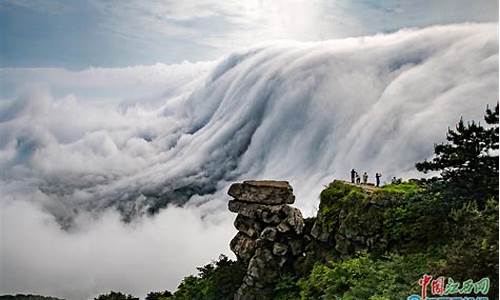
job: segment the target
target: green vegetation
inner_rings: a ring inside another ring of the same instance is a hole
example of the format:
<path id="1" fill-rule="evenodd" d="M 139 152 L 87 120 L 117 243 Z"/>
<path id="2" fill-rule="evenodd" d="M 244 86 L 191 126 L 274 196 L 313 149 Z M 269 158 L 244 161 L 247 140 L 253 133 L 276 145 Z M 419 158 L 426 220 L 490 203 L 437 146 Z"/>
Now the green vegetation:
<path id="1" fill-rule="evenodd" d="M 440 187 L 446 198 L 455 202 L 465 202 L 474 199 L 479 205 L 483 205 L 485 200 L 491 197 L 498 197 L 498 170 L 499 162 L 498 157 L 499 141 L 498 120 L 499 108 L 498 103 L 493 111 L 488 108 L 484 119 L 489 126 L 485 127 L 473 121 L 465 124 L 462 118 L 453 130 L 449 128 L 446 137 L 448 142 L 434 146 L 435 156 L 431 161 L 420 162 L 415 165 L 417 169 L 424 172 L 433 171 L 439 171 L 441 176 L 435 180 L 440 183 Z M 434 188 L 439 187 L 435 184 Z"/>
<path id="2" fill-rule="evenodd" d="M 417 193 L 423 190 L 422 189 L 415 180 L 410 182 L 402 182 L 398 184 L 393 184 L 383 185 L 382 190 L 390 192 L 397 192 L 406 194 L 413 193 Z"/>
<path id="3" fill-rule="evenodd" d="M 429 258 L 423 255 L 412 255 L 406 256 L 392 255 L 375 258 L 365 253 L 361 253 L 355 257 L 343 260 L 334 261 L 331 265 L 316 264 L 310 275 L 298 282 L 300 289 L 300 294 L 288 299 L 305 299 L 309 300 L 318 299 L 375 299 L 379 300 L 386 299 L 404 299 L 414 292 L 414 288 L 415 279 L 428 270 Z"/>
<path id="4" fill-rule="evenodd" d="M 498 299 L 498 150 L 498 116 L 498 104 L 495 110 L 487 110 L 485 118 L 490 127 L 484 128 L 480 124 L 472 122 L 465 125 L 461 119 L 455 130 L 448 130 L 448 143 L 435 146 L 435 158 L 430 162 L 417 163 L 418 170 L 427 171 L 432 170 L 441 172 L 441 177 L 424 180 L 417 180 L 387 185 L 371 194 L 365 193 L 339 181 L 333 182 L 321 194 L 321 203 L 316 222 L 331 235 L 323 244 L 312 248 L 308 256 L 319 258 L 309 274 L 298 279 L 297 284 L 289 289 L 295 293 L 288 299 L 403 299 L 419 290 L 416 280 L 425 273 L 453 278 L 457 281 L 487 277 L 491 279 L 490 299 Z M 378 246 L 371 246 L 368 241 L 375 242 Z M 360 236 L 366 239 L 359 244 Z M 373 234 L 379 232 L 379 237 Z"/>
<path id="5" fill-rule="evenodd" d="M 294 273 L 283 274 L 275 289 L 275 300 L 352 299 L 386 300 L 403 299 L 420 291 L 416 281 L 425 273 L 450 277 L 458 281 L 488 277 L 492 280 L 490 299 L 498 299 L 498 198 L 485 199 L 485 208 L 480 208 L 473 199 L 458 208 L 447 204 L 441 194 L 435 192 L 429 182 L 404 182 L 400 184 L 392 184 L 370 194 L 350 185 L 335 180 L 321 194 L 321 206 L 316 219 L 306 219 L 306 224 L 318 221 L 326 232 L 333 233 L 325 243 L 311 243 L 305 260 Z M 233 272 L 228 266 L 236 267 L 237 263 L 223 258 L 224 264 L 211 264 L 200 269 L 200 275 L 186 277 L 172 298 L 166 299 L 229 299 L 238 286 L 244 271 L 241 265 L 237 267 L 240 277 L 232 276 Z M 334 239 L 335 233 L 347 233 L 357 237 L 381 233 L 375 247 L 350 247 L 347 252 L 339 251 L 339 241 Z M 226 291 L 216 296 L 217 289 Z M 221 288 L 226 279 L 226 288 Z"/>
<path id="6" fill-rule="evenodd" d="M 116 292 L 112 291 L 109 293 L 100 295 L 93 300 L 138 300 L 140 299 L 131 295 L 127 295 L 120 292 Z"/>
<path id="7" fill-rule="evenodd" d="M 245 272 L 244 266 L 240 263 L 231 260 L 222 254 L 217 261 L 198 268 L 199 272 L 198 276 L 189 276 L 184 279 L 179 286 L 177 291 L 168 299 L 175 300 L 226 300 L 232 300 L 234 294 L 240 285 Z"/>
<path id="8" fill-rule="evenodd" d="M 355 209 L 364 205 L 365 204 L 366 196 L 362 189 L 358 187 L 342 183 L 341 181 L 334 181 L 325 189 L 321 192 L 319 210 L 317 214 L 317 226 L 321 227 L 321 232 L 332 232 L 338 225 L 338 220 L 337 216 L 341 213 L 342 210 L 346 210 Z"/>
<path id="9" fill-rule="evenodd" d="M 0 300 L 62 300 L 62 299 L 54 297 L 44 296 L 28 294 L 18 294 L 14 295 L 0 295 Z"/>
<path id="10" fill-rule="evenodd" d="M 145 300 L 232 300 L 235 293 L 241 283 L 245 270 L 241 263 L 233 261 L 221 254 L 218 260 L 198 268 L 199 273 L 195 276 L 191 275 L 184 278 L 174 294 L 168 291 L 158 292 L 151 292 L 146 296 Z M 138 300 L 139 298 L 117 292 L 111 292 L 108 294 L 101 295 L 94 300 Z"/>
<path id="11" fill-rule="evenodd" d="M 145 300 L 164 300 L 168 299 L 173 296 L 171 292 L 166 290 L 167 291 L 159 292 L 149 292 L 145 298 Z"/>

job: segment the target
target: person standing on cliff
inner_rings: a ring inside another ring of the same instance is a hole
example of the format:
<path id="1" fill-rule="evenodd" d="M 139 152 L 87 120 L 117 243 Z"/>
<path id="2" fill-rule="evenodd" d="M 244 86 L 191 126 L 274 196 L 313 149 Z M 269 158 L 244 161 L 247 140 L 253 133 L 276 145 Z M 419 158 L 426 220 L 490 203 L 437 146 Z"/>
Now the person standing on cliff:
<path id="1" fill-rule="evenodd" d="M 382 175 L 380 175 L 382 174 L 377 172 L 375 176 L 376 178 L 376 187 L 379 187 L 380 185 L 380 179 Z"/>
<path id="2" fill-rule="evenodd" d="M 351 171 L 351 183 L 355 183 L 355 178 L 357 173 L 356 172 L 353 168 Z"/>
<path id="3" fill-rule="evenodd" d="M 368 179 L 368 175 L 367 172 L 364 172 L 363 175 L 363 183 L 366 184 L 367 184 Z"/>
<path id="4" fill-rule="evenodd" d="M 358 173 L 357 175 L 357 171 L 355 175 L 356 179 L 356 184 L 359 184 L 357 185 L 361 184 L 361 179 L 359 175 Z"/>

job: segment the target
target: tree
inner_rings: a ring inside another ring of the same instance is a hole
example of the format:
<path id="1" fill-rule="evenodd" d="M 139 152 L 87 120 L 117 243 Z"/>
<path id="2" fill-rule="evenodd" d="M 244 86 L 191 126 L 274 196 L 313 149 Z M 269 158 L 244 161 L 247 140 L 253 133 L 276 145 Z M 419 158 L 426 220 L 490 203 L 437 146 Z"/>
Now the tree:
<path id="1" fill-rule="evenodd" d="M 131 295 L 127 295 L 120 292 L 116 292 L 112 291 L 109 293 L 100 295 L 93 300 L 138 300 L 140 299 Z"/>
<path id="2" fill-rule="evenodd" d="M 178 300 L 226 300 L 233 299 L 235 293 L 242 282 L 243 276 L 245 275 L 246 269 L 240 261 L 233 261 L 224 255 L 220 255 L 218 260 L 204 266 L 197 268 L 199 272 L 197 276 L 191 276 L 185 277 L 171 299 Z"/>
<path id="3" fill-rule="evenodd" d="M 164 300 L 168 299 L 174 295 L 170 292 L 171 291 L 166 290 L 162 292 L 151 292 L 146 295 L 145 300 Z"/>
<path id="4" fill-rule="evenodd" d="M 498 102 L 494 110 L 492 110 L 488 107 L 486 111 L 485 120 L 487 124 L 492 125 L 488 130 L 488 136 L 490 140 L 489 142 L 493 150 L 498 150 L 499 148 L 499 126 L 498 128 L 499 120 L 499 107 Z M 496 153 L 496 158 L 498 158 L 498 153 Z M 498 165 L 498 161 L 497 159 L 497 163 Z"/>
<path id="5" fill-rule="evenodd" d="M 446 137 L 447 143 L 435 145 L 434 150 L 435 156 L 432 160 L 420 162 L 415 165 L 417 169 L 425 173 L 429 171 L 440 171 L 441 178 L 440 181 L 447 185 L 447 190 L 452 191 L 453 199 L 463 199 L 476 200 L 480 205 L 485 202 L 487 198 L 492 197 L 498 199 L 498 121 L 499 108 L 498 103 L 493 111 L 488 106 L 485 116 L 485 121 L 490 126 L 484 127 L 478 122 L 469 122 L 465 123 L 461 117 L 454 130 L 449 129 Z"/>

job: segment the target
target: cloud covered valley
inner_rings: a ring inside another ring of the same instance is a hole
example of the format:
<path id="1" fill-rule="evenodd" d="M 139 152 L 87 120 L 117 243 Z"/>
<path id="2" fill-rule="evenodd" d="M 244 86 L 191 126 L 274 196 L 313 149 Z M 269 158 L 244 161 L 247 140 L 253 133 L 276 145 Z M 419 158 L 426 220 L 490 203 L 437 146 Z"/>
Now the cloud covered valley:
<path id="1" fill-rule="evenodd" d="M 390 34 L 317 42 L 284 42 L 261 45 L 235 52 L 216 61 L 167 65 L 162 64 L 115 69 L 92 68 L 78 71 L 59 69 L 0 69 L 0 204 L 1 210 L 0 293 L 27 292 L 79 299 L 86 299 L 111 289 L 144 296 L 147 291 L 175 288 L 182 277 L 195 272 L 195 267 L 215 258 L 221 253 L 229 254 L 228 243 L 234 234 L 231 215 L 226 210 L 226 190 L 231 182 L 249 179 L 281 179 L 290 181 L 297 197 L 296 205 L 308 216 L 315 212 L 319 192 L 333 177 L 346 178 L 351 167 L 371 173 L 382 172 L 384 178 L 421 176 L 414 170 L 414 163 L 431 156 L 433 144 L 443 140 L 446 128 L 461 118 L 480 120 L 486 106 L 498 102 L 498 33 L 496 24 L 461 24 L 403 30 Z"/>

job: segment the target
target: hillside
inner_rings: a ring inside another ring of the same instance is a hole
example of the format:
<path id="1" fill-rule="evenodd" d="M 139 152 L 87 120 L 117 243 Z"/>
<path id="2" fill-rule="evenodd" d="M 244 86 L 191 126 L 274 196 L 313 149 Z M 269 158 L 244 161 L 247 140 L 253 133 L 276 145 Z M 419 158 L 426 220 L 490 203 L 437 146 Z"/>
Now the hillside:
<path id="1" fill-rule="evenodd" d="M 490 126 L 484 127 L 479 123 L 461 121 L 447 132 L 447 143 L 435 145 L 435 155 L 432 160 L 417 163 L 416 168 L 423 172 L 440 171 L 440 177 L 408 181 L 385 185 L 380 188 L 334 180 L 321 192 L 319 208 L 316 217 L 305 219 L 290 205 L 295 198 L 288 195 L 293 189 L 286 183 L 280 183 L 282 189 L 279 194 L 274 187 L 245 182 L 233 184 L 228 193 L 236 199 L 229 202 L 229 210 L 239 214 L 234 225 L 240 231 L 230 244 L 239 259 L 234 263 L 225 258 L 201 268 L 199 275 L 186 277 L 175 293 L 169 299 L 234 299 L 270 299 L 365 299 L 378 300 L 401 299 L 426 299 L 426 293 L 435 296 L 465 296 L 469 299 L 498 299 L 498 105 L 493 109 L 486 109 L 485 121 Z M 244 226 L 238 221 L 243 214 L 245 218 Z M 230 192 L 237 186 L 239 193 Z M 291 225 L 295 232 L 287 233 Z M 269 232 L 274 232 L 271 239 L 267 236 Z M 280 198 L 275 194 L 286 195 Z"/>
<path id="2" fill-rule="evenodd" d="M 434 191 L 431 183 L 424 181 L 414 181 L 387 185 L 378 189 L 366 188 L 335 180 L 323 190 L 320 196 L 320 206 L 316 217 L 306 219 L 302 238 L 304 243 L 303 254 L 295 257 L 291 268 L 282 268 L 279 277 L 267 283 L 274 288 L 270 296 L 258 295 L 245 299 L 405 299 L 411 295 L 420 294 L 420 287 L 417 282 L 425 274 L 432 274 L 435 278 L 441 276 L 460 284 L 458 288 L 466 293 L 466 285 L 469 279 L 492 299 L 497 299 L 498 277 L 498 200 L 490 199 L 482 210 L 472 202 L 456 207 L 442 205 L 440 195 Z M 246 267 L 244 259 L 233 262 L 223 257 L 218 261 L 202 267 L 198 275 L 185 278 L 175 293 L 166 299 L 231 299 L 242 282 Z M 489 278 L 488 290 L 479 287 L 486 282 L 483 278 Z M 273 269 L 270 263 L 266 268 Z"/>
<path id="3" fill-rule="evenodd" d="M 45 296 L 26 294 L 19 294 L 15 295 L 0 295 L 0 300 L 62 300 L 62 299 L 54 297 Z"/>

